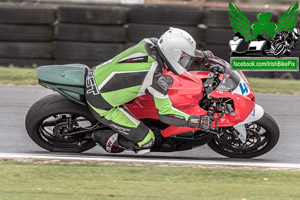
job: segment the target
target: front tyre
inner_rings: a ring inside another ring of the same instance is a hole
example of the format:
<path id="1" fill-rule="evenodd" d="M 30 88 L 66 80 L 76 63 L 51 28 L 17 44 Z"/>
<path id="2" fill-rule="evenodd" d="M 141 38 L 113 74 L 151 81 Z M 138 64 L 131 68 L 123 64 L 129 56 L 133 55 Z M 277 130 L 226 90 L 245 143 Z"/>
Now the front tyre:
<path id="1" fill-rule="evenodd" d="M 45 97 L 33 104 L 27 113 L 25 121 L 26 129 L 31 139 L 42 148 L 52 152 L 68 152 L 77 153 L 85 151 L 94 147 L 95 143 L 88 134 L 76 135 L 69 135 L 73 132 L 89 129 L 97 125 L 97 121 L 90 113 L 87 107 L 75 103 L 58 94 L 53 94 Z"/>
<path id="2" fill-rule="evenodd" d="M 231 128 L 224 129 L 221 135 L 215 136 L 207 145 L 214 151 L 224 156 L 232 158 L 251 158 L 259 156 L 264 154 L 271 150 L 278 142 L 280 133 L 279 128 L 275 120 L 271 116 L 266 113 L 264 113 L 263 117 L 257 121 L 250 123 L 245 125 L 247 132 L 247 141 L 243 144 L 236 136 L 235 129 Z"/>

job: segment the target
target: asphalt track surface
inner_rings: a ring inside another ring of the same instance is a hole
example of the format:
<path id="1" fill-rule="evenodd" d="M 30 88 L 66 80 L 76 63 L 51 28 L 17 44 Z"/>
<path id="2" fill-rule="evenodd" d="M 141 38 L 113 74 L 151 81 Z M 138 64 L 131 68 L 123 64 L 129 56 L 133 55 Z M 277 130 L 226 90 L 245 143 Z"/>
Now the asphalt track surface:
<path id="1" fill-rule="evenodd" d="M 243 162 L 268 163 L 300 163 L 300 95 L 287 95 L 265 94 L 256 94 L 257 103 L 262 106 L 266 112 L 275 118 L 279 125 L 281 133 L 281 136 L 276 147 L 266 154 L 256 158 L 247 160 L 239 159 L 229 159 L 214 152 L 206 145 L 188 151 L 165 153 L 150 153 L 146 155 L 136 155 L 132 152 L 128 151 L 120 154 L 109 154 L 103 151 L 101 147 L 97 146 L 90 150 L 80 154 L 72 154 L 67 156 L 87 157 L 85 158 L 98 156 L 105 157 L 125 157 L 165 159 L 185 159 L 207 161 L 235 162 L 239 163 Z M 26 113 L 32 104 L 42 97 L 52 93 L 52 91 L 38 86 L 0 86 L 0 153 L 17 153 L 26 154 L 53 155 L 35 144 L 29 137 L 26 132 L 24 124 Z M 54 153 L 57 155 L 67 155 L 62 153 Z"/>

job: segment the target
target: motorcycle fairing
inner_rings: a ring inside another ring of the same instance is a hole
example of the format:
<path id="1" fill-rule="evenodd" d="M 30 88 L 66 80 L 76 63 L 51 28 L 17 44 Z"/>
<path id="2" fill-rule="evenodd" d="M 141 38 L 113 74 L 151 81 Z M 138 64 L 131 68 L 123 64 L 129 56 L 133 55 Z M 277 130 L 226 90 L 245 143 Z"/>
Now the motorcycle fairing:
<path id="1" fill-rule="evenodd" d="M 174 81 L 173 85 L 170 86 L 168 94 L 172 102 L 173 106 L 182 111 L 188 114 L 201 115 L 207 114 L 207 111 L 203 109 L 198 105 L 199 101 L 203 96 L 202 87 L 203 89 L 202 80 L 200 79 L 207 79 L 207 72 L 192 71 L 179 75 L 175 75 L 170 72 L 165 73 L 172 77 Z M 231 92 L 226 92 L 214 90 L 209 96 L 216 98 L 229 98 L 233 100 L 235 109 L 235 113 L 231 114 L 225 113 L 223 117 L 219 119 L 218 123 L 218 127 L 229 127 L 233 126 L 246 119 L 252 111 L 254 107 L 255 103 L 249 98 L 253 92 L 249 85 L 249 92 L 246 96 L 239 94 Z M 139 97 L 132 103 L 126 105 L 133 115 L 140 119 L 147 118 L 158 119 L 157 111 L 150 95 L 146 95 Z M 160 132 L 165 137 L 167 137 L 193 131 L 202 130 L 200 129 L 195 129 L 187 127 L 180 127 L 170 126 Z M 218 118 L 222 113 L 215 113 L 213 118 Z M 210 127 L 215 128 L 215 120 Z M 244 77 L 240 76 L 244 83 L 249 84 L 242 78 Z"/>
<path id="2" fill-rule="evenodd" d="M 264 111 L 262 107 L 260 105 L 256 104 L 252 111 L 247 118 L 243 121 L 234 126 L 233 126 L 240 134 L 238 136 L 244 144 L 246 142 L 247 134 L 245 126 L 245 124 L 253 122 L 259 120 L 264 115 Z"/>
<path id="3" fill-rule="evenodd" d="M 84 93 L 85 89 L 85 78 L 87 73 L 89 69 L 86 65 L 80 64 L 69 64 L 65 65 L 51 65 L 38 67 L 36 71 L 38 79 L 41 85 L 54 90 L 61 94 L 65 97 L 80 104 L 85 105 L 85 98 Z"/>

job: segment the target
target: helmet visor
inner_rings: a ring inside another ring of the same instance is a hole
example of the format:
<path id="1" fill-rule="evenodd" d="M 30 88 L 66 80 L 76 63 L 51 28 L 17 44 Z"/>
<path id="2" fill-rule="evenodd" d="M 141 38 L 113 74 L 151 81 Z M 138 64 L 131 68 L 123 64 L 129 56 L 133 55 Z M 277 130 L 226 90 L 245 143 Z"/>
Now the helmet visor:
<path id="1" fill-rule="evenodd" d="M 194 58 L 191 56 L 183 52 L 179 60 L 179 64 L 186 69 L 188 69 L 192 63 Z"/>

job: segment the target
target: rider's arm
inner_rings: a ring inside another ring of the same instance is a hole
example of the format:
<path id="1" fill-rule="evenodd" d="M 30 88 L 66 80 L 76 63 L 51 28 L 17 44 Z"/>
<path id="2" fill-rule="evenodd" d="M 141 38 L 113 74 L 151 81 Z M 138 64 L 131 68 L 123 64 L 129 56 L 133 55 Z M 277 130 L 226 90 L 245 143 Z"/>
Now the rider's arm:
<path id="1" fill-rule="evenodd" d="M 185 113 L 173 107 L 171 102 L 168 96 L 168 89 L 170 85 L 171 85 L 173 80 L 170 76 L 163 75 L 158 69 L 153 76 L 152 85 L 150 85 L 147 89 L 148 93 L 152 95 L 155 105 L 158 110 L 158 115 L 160 120 L 165 123 L 170 125 L 182 127 L 184 126 L 188 126 L 194 128 L 200 127 L 199 126 L 199 121 L 200 117 L 199 116 L 191 115 Z"/>

